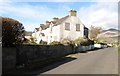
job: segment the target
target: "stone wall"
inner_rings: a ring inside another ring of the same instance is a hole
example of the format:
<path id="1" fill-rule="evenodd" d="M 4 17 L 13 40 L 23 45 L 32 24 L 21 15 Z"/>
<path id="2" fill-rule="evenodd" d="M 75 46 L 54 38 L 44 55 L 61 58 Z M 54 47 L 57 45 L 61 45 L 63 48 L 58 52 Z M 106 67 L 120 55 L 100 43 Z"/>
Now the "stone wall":
<path id="1" fill-rule="evenodd" d="M 16 48 L 2 48 L 2 71 L 5 71 L 3 70 L 8 69 L 9 70 L 10 69 L 14 69 L 16 66 Z"/>
<path id="2" fill-rule="evenodd" d="M 23 45 L 25 46 L 20 46 L 8 48 L 2 48 L 2 57 L 3 61 L 2 59 L 3 66 L 2 64 L 3 68 L 2 66 L 3 71 L 14 69 L 16 69 L 18 66 L 23 65 L 29 65 L 29 64 L 31 65 L 38 62 L 40 63 L 41 62 L 43 63 L 44 62 L 51 59 L 63 57 L 69 54 L 74 52 L 73 48 L 71 46 L 57 45 L 51 46 L 53 45 L 39 45 L 41 46 L 37 45 L 32 46 L 34 45 Z"/>

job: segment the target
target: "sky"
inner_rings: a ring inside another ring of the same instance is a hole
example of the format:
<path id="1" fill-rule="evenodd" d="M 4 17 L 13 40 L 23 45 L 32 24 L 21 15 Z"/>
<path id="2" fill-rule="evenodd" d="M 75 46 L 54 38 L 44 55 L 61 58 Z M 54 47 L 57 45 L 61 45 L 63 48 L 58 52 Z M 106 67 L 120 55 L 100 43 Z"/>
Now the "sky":
<path id="1" fill-rule="evenodd" d="M 118 3 L 116 2 L 58 2 L 60 1 L 56 2 L 11 2 L 7 1 L 9 2 L 0 2 L 0 16 L 12 18 L 17 20 L 22 23 L 25 28 L 26 31 L 34 31 L 34 29 L 39 27 L 41 23 L 42 24 L 45 23 L 46 20 L 51 21 L 53 17 L 58 17 L 60 18 L 65 16 L 69 14 L 68 10 L 69 11 L 71 9 L 75 9 L 77 12 L 77 17 L 79 17 L 81 21 L 85 26 L 89 28 L 92 25 L 98 27 L 100 26 L 101 27 L 104 29 L 114 28 L 117 29 L 118 27 Z"/>

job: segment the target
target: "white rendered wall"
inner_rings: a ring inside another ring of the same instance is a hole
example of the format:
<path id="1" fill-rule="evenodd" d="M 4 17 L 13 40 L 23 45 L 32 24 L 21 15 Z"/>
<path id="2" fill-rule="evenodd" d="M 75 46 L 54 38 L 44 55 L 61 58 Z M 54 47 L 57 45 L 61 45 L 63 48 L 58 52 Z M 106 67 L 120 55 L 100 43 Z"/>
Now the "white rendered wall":
<path id="1" fill-rule="evenodd" d="M 84 35 L 84 26 L 78 17 L 74 16 L 71 16 L 65 21 L 64 22 L 61 26 L 62 27 L 61 30 L 62 34 L 61 37 L 62 39 L 67 38 L 71 39 L 72 40 L 73 40 L 79 37 L 83 37 Z M 71 23 L 70 24 L 70 31 L 66 30 L 65 29 L 65 22 Z M 76 31 L 76 24 L 80 24 L 80 31 Z"/>

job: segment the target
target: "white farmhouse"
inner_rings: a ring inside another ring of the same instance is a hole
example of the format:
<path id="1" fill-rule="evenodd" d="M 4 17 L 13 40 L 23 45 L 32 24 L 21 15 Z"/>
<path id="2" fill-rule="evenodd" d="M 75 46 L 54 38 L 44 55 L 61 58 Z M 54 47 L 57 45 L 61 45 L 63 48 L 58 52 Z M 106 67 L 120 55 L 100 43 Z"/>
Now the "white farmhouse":
<path id="1" fill-rule="evenodd" d="M 77 16 L 77 11 L 75 10 L 70 10 L 69 13 L 70 14 L 66 16 L 59 19 L 60 18 L 55 17 L 54 16 L 53 21 L 46 21 L 46 23 L 44 24 L 40 24 L 40 27 L 35 29 L 34 33 L 32 35 L 36 40 L 35 39 L 36 43 L 38 43 L 39 45 L 40 41 L 45 41 L 49 44 L 50 42 L 57 41 L 61 41 L 66 38 L 73 40 L 75 40 L 75 39 L 80 37 L 84 37 L 84 36 L 88 38 L 88 27 L 87 29 Z"/>

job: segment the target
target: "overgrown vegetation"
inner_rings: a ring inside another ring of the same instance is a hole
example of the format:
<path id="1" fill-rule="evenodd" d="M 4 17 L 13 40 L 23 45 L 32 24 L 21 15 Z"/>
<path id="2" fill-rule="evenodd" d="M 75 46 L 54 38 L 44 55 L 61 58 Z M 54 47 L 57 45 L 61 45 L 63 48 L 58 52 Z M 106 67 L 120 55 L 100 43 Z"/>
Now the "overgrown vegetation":
<path id="1" fill-rule="evenodd" d="M 49 44 L 50 45 L 60 45 L 61 43 L 57 41 L 54 41 Z"/>
<path id="2" fill-rule="evenodd" d="M 93 44 L 94 44 L 94 41 L 91 40 L 87 38 L 83 37 L 80 37 L 74 40 L 71 40 L 67 38 L 63 39 L 61 42 L 55 41 L 52 42 L 48 45 L 60 45 L 58 44 L 66 45 L 77 46 L 81 45 L 86 46 Z"/>
<path id="3" fill-rule="evenodd" d="M 98 44 L 107 44 L 108 42 L 104 40 L 95 39 L 94 42 Z"/>
<path id="4" fill-rule="evenodd" d="M 75 44 L 74 41 L 68 38 L 66 38 L 62 40 L 61 43 L 61 44 L 66 45 L 74 45 Z"/>
<path id="5" fill-rule="evenodd" d="M 93 41 L 89 39 L 84 37 L 80 37 L 80 38 L 74 40 L 74 43 L 78 45 L 78 46 L 81 45 L 85 46 L 89 45 L 94 44 L 94 41 Z"/>

